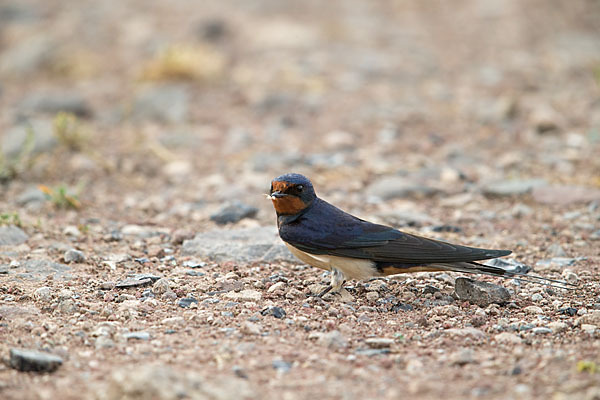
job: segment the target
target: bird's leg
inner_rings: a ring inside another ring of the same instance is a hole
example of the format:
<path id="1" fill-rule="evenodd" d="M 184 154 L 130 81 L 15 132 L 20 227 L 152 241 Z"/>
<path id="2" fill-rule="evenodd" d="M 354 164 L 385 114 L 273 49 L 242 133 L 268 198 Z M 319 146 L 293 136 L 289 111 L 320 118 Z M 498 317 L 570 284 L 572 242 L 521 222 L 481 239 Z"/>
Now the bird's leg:
<path id="1" fill-rule="evenodd" d="M 342 271 L 339 270 L 335 268 L 331 268 L 331 282 L 330 284 L 334 292 L 339 292 L 343 285 L 345 281 L 345 277 Z"/>
<path id="2" fill-rule="evenodd" d="M 339 270 L 335 268 L 332 268 L 330 274 L 331 272 L 331 283 L 321 292 L 316 297 L 322 298 L 326 294 L 333 290 L 334 294 L 335 293 L 339 292 L 345 282 L 345 277 L 343 273 Z"/>

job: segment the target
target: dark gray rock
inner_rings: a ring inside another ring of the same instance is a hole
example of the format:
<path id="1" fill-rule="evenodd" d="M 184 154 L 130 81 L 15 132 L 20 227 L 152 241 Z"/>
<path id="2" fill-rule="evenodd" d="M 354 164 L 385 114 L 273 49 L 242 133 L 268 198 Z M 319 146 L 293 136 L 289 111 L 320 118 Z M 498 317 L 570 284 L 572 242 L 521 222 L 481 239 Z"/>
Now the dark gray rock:
<path id="1" fill-rule="evenodd" d="M 191 306 L 191 304 L 198 303 L 198 300 L 194 298 L 190 297 L 188 298 L 183 298 L 178 301 L 178 306 L 183 308 L 187 308 Z"/>
<path id="2" fill-rule="evenodd" d="M 137 274 L 132 277 L 123 280 L 116 283 L 115 288 L 127 288 L 147 285 L 157 281 L 161 278 L 160 277 L 148 274 Z"/>
<path id="3" fill-rule="evenodd" d="M 284 309 L 280 307 L 272 306 L 265 308 L 259 313 L 264 316 L 270 315 L 276 318 L 281 319 L 285 317 L 286 313 Z"/>
<path id="4" fill-rule="evenodd" d="M 53 61 L 56 53 L 56 43 L 46 35 L 39 35 L 28 39 L 17 42 L 16 45 L 4 51 L 0 60 L 0 73 L 8 75 L 19 76 L 26 76 L 46 67 Z"/>
<path id="5" fill-rule="evenodd" d="M 16 269 L 17 275 L 22 278 L 35 281 L 45 279 L 51 275 L 54 279 L 61 279 L 66 280 L 72 277 L 68 272 L 72 269 L 65 264 L 57 263 L 44 259 L 32 259 L 24 261 L 21 265 L 21 267 Z"/>
<path id="6" fill-rule="evenodd" d="M 0 226 L 0 246 L 10 246 L 19 245 L 26 242 L 28 240 L 28 236 L 21 228 L 14 226 L 11 225 L 7 226 Z"/>
<path id="7" fill-rule="evenodd" d="M 182 248 L 182 255 L 204 258 L 219 262 L 231 261 L 245 263 L 260 261 L 268 262 L 283 261 L 299 262 L 285 246 L 279 237 L 275 227 L 258 227 L 253 228 L 230 230 L 215 230 L 199 234 L 192 240 L 184 241 Z"/>
<path id="8" fill-rule="evenodd" d="M 18 112 L 23 115 L 30 115 L 40 113 L 53 115 L 59 112 L 68 112 L 76 115 L 80 117 L 89 117 L 93 114 L 91 108 L 82 95 L 70 91 L 60 92 L 36 92 L 28 94 L 21 102 L 18 106 Z"/>
<path id="9" fill-rule="evenodd" d="M 49 151 L 57 145 L 57 140 L 53 133 L 53 128 L 52 121 L 47 119 L 33 119 L 15 126 L 7 130 L 2 137 L 0 141 L 0 149 L 7 158 L 13 159 L 22 154 L 29 134 L 32 134 L 32 145 L 31 154 L 37 154 Z"/>
<path id="10" fill-rule="evenodd" d="M 534 188 L 546 185 L 546 181 L 542 179 L 530 179 L 526 180 L 506 180 L 489 183 L 483 186 L 482 189 L 483 194 L 490 197 L 514 196 L 523 195 L 531 192 Z"/>
<path id="11" fill-rule="evenodd" d="M 493 303 L 502 304 L 507 303 L 510 299 L 510 293 L 503 287 L 486 282 L 476 281 L 468 278 L 460 277 L 456 279 L 455 286 L 455 290 L 457 295 L 460 300 L 466 301 L 485 307 Z"/>
<path id="12" fill-rule="evenodd" d="M 35 206 L 43 204 L 47 199 L 45 194 L 40 190 L 36 187 L 29 187 L 18 196 L 16 200 L 18 204 L 22 206 L 35 205 Z"/>
<path id="13" fill-rule="evenodd" d="M 66 251 L 63 257 L 63 258 L 66 263 L 70 263 L 72 262 L 77 263 L 81 263 L 85 261 L 85 256 L 83 252 L 75 249 L 71 249 L 67 251 Z"/>
<path id="14" fill-rule="evenodd" d="M 234 201 L 226 205 L 219 210 L 210 217 L 211 220 L 219 224 L 235 223 L 245 218 L 251 218 L 257 215 L 258 210 L 257 208 L 243 203 L 238 201 Z"/>
<path id="15" fill-rule="evenodd" d="M 161 122 L 177 123 L 186 122 L 189 112 L 189 95 L 185 87 L 181 85 L 169 84 L 171 85 L 152 86 L 144 87 L 136 96 L 133 106 L 133 117 L 136 119 L 149 119 Z"/>
<path id="16" fill-rule="evenodd" d="M 25 372 L 53 372 L 61 366 L 63 362 L 62 358 L 55 355 L 40 352 L 32 350 L 10 348 L 10 366 L 17 370 Z"/>

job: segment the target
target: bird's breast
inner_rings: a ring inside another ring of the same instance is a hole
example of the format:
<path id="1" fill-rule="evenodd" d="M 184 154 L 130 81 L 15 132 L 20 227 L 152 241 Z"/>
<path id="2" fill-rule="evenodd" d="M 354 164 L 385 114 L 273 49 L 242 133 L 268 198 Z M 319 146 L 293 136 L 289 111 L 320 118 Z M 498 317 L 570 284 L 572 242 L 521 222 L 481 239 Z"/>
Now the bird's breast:
<path id="1" fill-rule="evenodd" d="M 366 279 L 377 276 L 379 275 L 375 267 L 375 263 L 367 259 L 361 259 L 328 255 L 320 255 L 312 254 L 303 251 L 286 242 L 284 242 L 288 248 L 298 259 L 312 266 L 330 271 L 333 268 L 340 270 L 346 278 L 353 279 Z"/>

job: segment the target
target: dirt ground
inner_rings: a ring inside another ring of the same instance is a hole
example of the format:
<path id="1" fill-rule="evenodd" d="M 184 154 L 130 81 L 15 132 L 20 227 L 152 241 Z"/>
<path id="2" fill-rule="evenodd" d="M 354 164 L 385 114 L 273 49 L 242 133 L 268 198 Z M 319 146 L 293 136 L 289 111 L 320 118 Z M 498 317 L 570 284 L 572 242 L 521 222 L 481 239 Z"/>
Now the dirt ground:
<path id="1" fill-rule="evenodd" d="M 266 0 L 221 2 L 4 0 L 0 5 L 0 235 L 0 358 L 0 399 L 237 399 L 241 398 L 324 399 L 410 398 L 427 399 L 600 399 L 600 3 L 591 0 L 561 1 L 278 1 Z M 312 297 L 329 279 L 326 273 L 292 260 L 274 236 L 275 212 L 264 197 L 274 176 L 297 171 L 311 177 L 319 196 L 360 217 L 423 235 L 474 246 L 513 249 L 510 259 L 532 266 L 535 274 L 577 284 L 574 291 L 484 277 L 473 278 L 504 286 L 512 293 L 509 303 L 482 306 L 456 298 L 454 283 L 459 274 L 424 273 L 351 283 L 343 296 Z M 11 367 L 12 348 L 35 350 L 59 356 L 63 364 L 52 373 L 21 372 Z"/>

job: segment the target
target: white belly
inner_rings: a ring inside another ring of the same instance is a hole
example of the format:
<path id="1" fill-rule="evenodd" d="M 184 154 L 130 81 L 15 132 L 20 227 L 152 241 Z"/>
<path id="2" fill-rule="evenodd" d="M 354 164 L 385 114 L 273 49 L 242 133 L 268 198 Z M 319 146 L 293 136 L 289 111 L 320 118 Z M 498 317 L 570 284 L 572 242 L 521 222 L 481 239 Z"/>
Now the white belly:
<path id="1" fill-rule="evenodd" d="M 346 278 L 360 280 L 378 276 L 373 262 L 369 260 L 327 255 L 315 255 L 304 252 L 285 242 L 284 242 L 291 252 L 300 260 L 312 266 L 327 270 L 334 268 L 342 272 Z"/>

